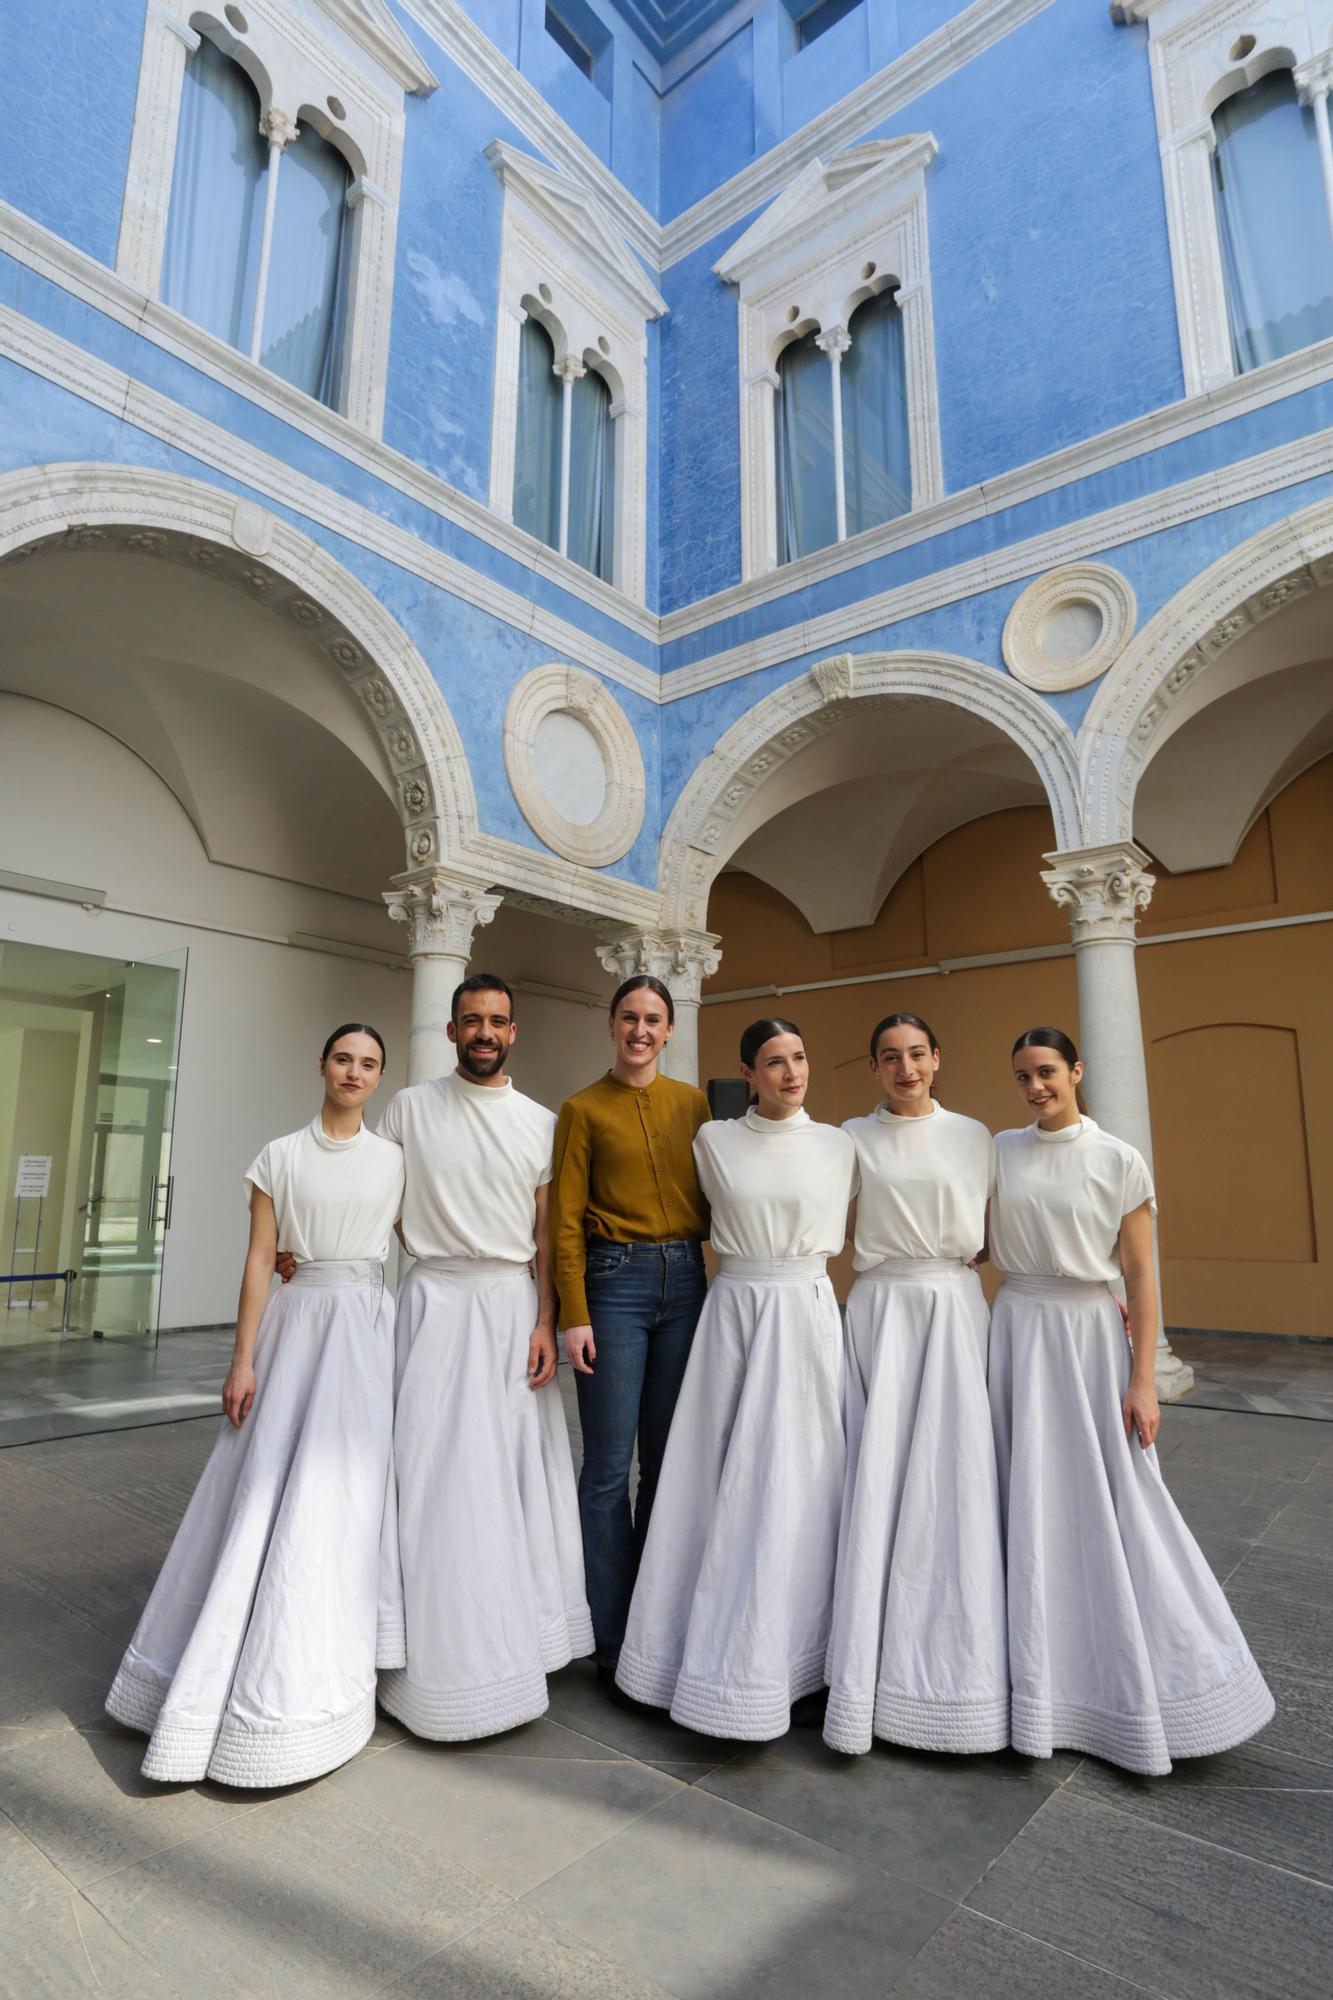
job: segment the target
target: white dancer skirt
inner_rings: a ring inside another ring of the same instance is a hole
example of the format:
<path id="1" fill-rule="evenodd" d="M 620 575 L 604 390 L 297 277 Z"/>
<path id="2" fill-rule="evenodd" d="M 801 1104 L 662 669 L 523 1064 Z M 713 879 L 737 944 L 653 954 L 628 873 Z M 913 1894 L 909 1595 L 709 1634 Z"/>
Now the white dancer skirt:
<path id="1" fill-rule="evenodd" d="M 534 1392 L 528 1385 L 528 1351 L 538 1312 L 538 1294 L 527 1267 L 503 1261 L 418 1260 L 401 1287 L 397 1319 L 398 1389 L 395 1448 L 406 1665 L 380 1675 L 380 1704 L 420 1737 L 452 1741 L 486 1737 L 532 1720 L 548 1708 L 546 1674 L 593 1650 L 573 1465 L 562 1403 L 555 1381 Z"/>
<path id="2" fill-rule="evenodd" d="M 925 1750 L 961 1753 L 993 1752 L 1008 1746 L 1010 1723 L 1004 1560 L 997 1474 L 986 1378 L 989 1315 L 977 1273 L 959 1262 L 895 1260 L 857 1277 L 846 1307 L 848 1469 L 840 1536 L 824 1736 L 831 1747 L 850 1754 L 869 1751 L 873 1736 Z"/>
<path id="3" fill-rule="evenodd" d="M 703 1307 L 671 1429 L 617 1672 L 618 1685 L 638 1700 L 669 1709 L 674 1721 L 704 1734 L 758 1741 L 778 1737 L 789 1728 L 791 1702 L 823 1685 L 846 1457 L 843 1409 L 844 1356 L 838 1310 L 823 1258 L 761 1262 L 724 1258 Z"/>
<path id="4" fill-rule="evenodd" d="M 1131 1378 L 1131 1352 L 1117 1304 L 1106 1287 L 1065 1279 L 1008 1277 L 997 1296 L 992 1313 L 990 1384 L 1002 1502 L 1007 1514 L 1009 1636 L 1013 1746 L 1043 1758 L 1059 1746 L 1092 1754 L 1140 1774 L 1167 1774 L 1173 1758 L 1213 1754 L 1245 1740 L 1271 1720 L 1275 1705 L 1223 1593 L 1163 1483 L 1156 1452 L 1126 1438 L 1120 1406 Z"/>
<path id="5" fill-rule="evenodd" d="M 142 1772 L 157 1781 L 186 1782 L 209 1777 L 236 1786 L 272 1787 L 309 1780 L 345 1762 L 366 1744 L 374 1727 L 381 1547 L 392 1543 L 393 1306 L 379 1262 L 307 1263 L 269 1300 L 255 1341 L 255 1400 L 239 1430 L 224 1422 L 105 1704 L 113 1718 L 150 1736 Z"/>

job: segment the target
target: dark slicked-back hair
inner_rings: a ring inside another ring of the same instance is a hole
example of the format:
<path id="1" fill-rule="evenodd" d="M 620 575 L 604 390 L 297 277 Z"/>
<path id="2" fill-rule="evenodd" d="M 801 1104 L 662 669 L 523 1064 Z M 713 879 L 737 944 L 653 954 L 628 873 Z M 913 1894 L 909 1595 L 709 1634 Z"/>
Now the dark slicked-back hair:
<path id="1" fill-rule="evenodd" d="M 511 1021 L 515 1011 L 513 991 L 503 978 L 491 972 L 479 972 L 466 977 L 454 991 L 451 1004 L 451 1019 L 457 1024 L 460 1003 L 466 994 L 487 991 L 500 991 L 508 999 Z"/>

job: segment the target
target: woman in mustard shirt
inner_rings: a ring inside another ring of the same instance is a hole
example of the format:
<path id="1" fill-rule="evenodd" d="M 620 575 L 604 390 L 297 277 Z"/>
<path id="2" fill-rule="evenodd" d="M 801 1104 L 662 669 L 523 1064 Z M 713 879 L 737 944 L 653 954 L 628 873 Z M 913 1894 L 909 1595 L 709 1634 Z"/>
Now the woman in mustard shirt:
<path id="1" fill-rule="evenodd" d="M 624 981 L 610 1002 L 610 1028 L 616 1059 L 607 1075 L 564 1102 L 557 1127 L 552 1188 L 552 1241 L 565 1352 L 575 1371 L 583 1446 L 579 1504 L 599 1679 L 613 1689 L 615 1670 L 668 1433 L 706 1288 L 701 1242 L 708 1232 L 708 1213 L 695 1170 L 692 1139 L 711 1114 L 701 1090 L 658 1074 L 658 1062 L 675 1025 L 672 997 L 663 982 L 642 974 Z M 633 1511 L 628 1483 L 637 1432 L 640 1475 Z"/>

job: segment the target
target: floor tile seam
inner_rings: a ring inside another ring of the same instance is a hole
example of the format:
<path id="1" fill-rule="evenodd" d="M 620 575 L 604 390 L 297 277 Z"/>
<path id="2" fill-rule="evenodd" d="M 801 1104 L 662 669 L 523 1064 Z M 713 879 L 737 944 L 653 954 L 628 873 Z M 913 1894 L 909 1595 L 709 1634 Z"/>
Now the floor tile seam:
<path id="1" fill-rule="evenodd" d="M 960 1913 L 995 1927 L 1036 1946 L 1081 1965 L 1092 1971 L 1105 1974 L 1123 1985 L 1127 1990 L 1149 1996 L 1151 2000 L 1179 2000 L 1177 1995 L 1162 1986 L 1147 1986 L 1115 1969 L 1004 1920 L 968 1906 L 961 1906 Z M 922 1950 L 927 1948 L 931 1940 L 927 1940 Z"/>
<path id="2" fill-rule="evenodd" d="M 1071 1795 L 1082 1804 L 1110 1812 L 1130 1823 L 1140 1832 L 1146 1827 L 1171 1838 L 1176 1838 L 1280 1875 L 1305 1883 L 1333 1898 L 1333 1883 L 1280 1863 L 1247 1853 L 1242 1850 L 1125 1809 L 1111 1801 L 1080 1793 Z"/>
<path id="3" fill-rule="evenodd" d="M 845 1849 L 834 1847 L 805 1830 L 718 1793 L 705 1790 L 705 1781 L 700 1781 L 689 1789 L 773 1828 L 790 1835 L 818 1849 L 840 1863 L 871 1870 L 881 1875 L 885 1881 L 904 1885 L 952 1910 L 962 1907 L 962 1896 L 955 1897 L 904 1872 L 892 1873 L 874 1861 Z M 1041 1809 L 1040 1804 L 1023 1824 L 1027 1826 Z M 962 1894 L 970 1893 L 975 1881 Z"/>
<path id="4" fill-rule="evenodd" d="M 100 1888 L 108 1882 L 181 1847 L 197 1845 L 224 1832 L 233 1824 L 253 1816 L 271 1806 L 281 1805 L 290 1794 L 284 1794 L 284 1799 L 268 1798 L 233 1807 L 220 1822 L 215 1821 L 193 1832 L 167 1842 L 75 1885 L 82 1894 Z M 140 1802 L 144 1804 L 152 1803 L 151 1798 Z"/>
<path id="5" fill-rule="evenodd" d="M 54 1869 L 61 1879 L 62 1890 L 72 1895 L 80 1895 L 82 1890 L 59 1864 L 9 1811 L 0 1806 L 0 1818 L 14 1829 L 25 1843 L 49 1866 Z"/>
<path id="6" fill-rule="evenodd" d="M 665 1778 L 678 1789 L 667 1797 L 655 1801 L 580 1854 L 573 1857 L 513 1900 L 519 1903 L 525 1903 L 537 1894 L 549 1889 L 569 1870 L 581 1866 L 612 1843 L 651 1816 L 674 1802 L 683 1793 L 689 1793 L 696 1789 L 659 1771 L 654 1774 Z M 575 1933 L 594 1949 L 600 1949 L 596 1941 L 577 1931 Z"/>
<path id="7" fill-rule="evenodd" d="M 366 1990 L 379 1994 L 390 1994 L 404 1982 L 444 1955 L 464 1940 L 516 1906 L 520 1899 L 483 1878 L 474 1877 L 503 1898 L 504 1909 L 490 1909 L 469 1920 L 444 1943 L 384 1982 Z"/>
<path id="8" fill-rule="evenodd" d="M 154 1976 L 176 2000 L 187 2000 L 182 1990 L 160 1972 L 146 1957 L 108 1914 L 98 1909 L 82 1891 L 76 1888 L 72 1894 L 73 1912 L 80 1943 L 94 1983 L 93 1992 L 100 1995 L 105 1990 L 88 1951 L 76 1905 L 82 1904 L 99 1918 L 143 1969 L 144 1974 Z"/>

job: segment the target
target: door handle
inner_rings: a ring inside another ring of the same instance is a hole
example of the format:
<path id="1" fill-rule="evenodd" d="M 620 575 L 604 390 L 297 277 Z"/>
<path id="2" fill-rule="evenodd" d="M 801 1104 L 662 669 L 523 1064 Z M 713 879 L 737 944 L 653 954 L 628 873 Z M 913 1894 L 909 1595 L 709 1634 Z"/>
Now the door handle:
<path id="1" fill-rule="evenodd" d="M 166 1195 L 165 1214 L 163 1224 L 164 1231 L 171 1227 L 174 1199 L 174 1175 L 169 1175 L 166 1184 Z"/>

